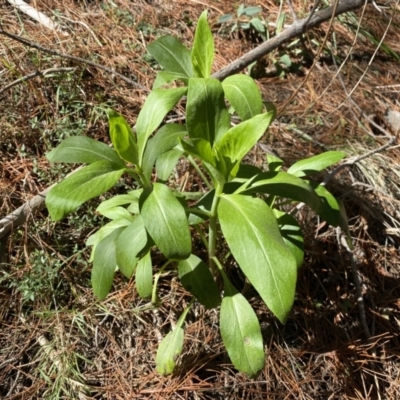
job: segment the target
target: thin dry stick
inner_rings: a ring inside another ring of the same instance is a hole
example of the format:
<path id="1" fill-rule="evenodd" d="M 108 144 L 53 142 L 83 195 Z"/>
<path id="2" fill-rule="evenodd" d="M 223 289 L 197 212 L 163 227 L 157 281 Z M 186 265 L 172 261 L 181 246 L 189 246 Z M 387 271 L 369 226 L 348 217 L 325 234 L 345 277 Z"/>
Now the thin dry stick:
<path id="1" fill-rule="evenodd" d="M 45 208 L 45 200 L 47 193 L 58 183 L 55 183 L 41 192 L 37 195 L 14 211 L 10 214 L 0 220 L 0 240 L 6 236 L 9 233 L 16 227 L 24 223 L 28 219 L 29 215 L 33 214 Z M 66 176 L 68 177 L 84 167 L 80 166 Z"/>
<path id="2" fill-rule="evenodd" d="M 236 60 L 213 75 L 214 78 L 221 80 L 231 75 L 240 71 L 255 61 L 268 54 L 273 50 L 286 43 L 292 39 L 302 34 L 307 30 L 318 26 L 336 16 L 359 8 L 364 5 L 365 1 L 363 0 L 344 0 L 338 4 L 318 11 L 309 19 L 308 17 L 304 19 L 296 21 L 287 29 L 286 29 L 280 34 L 265 42 Z"/>
<path id="3" fill-rule="evenodd" d="M 75 71 L 75 68 L 51 68 L 43 71 L 36 71 L 32 73 L 19 78 L 4 87 L 0 89 L 0 95 L 8 90 L 14 86 L 15 86 L 20 83 L 36 77 L 39 76 L 46 77 L 46 75 L 53 73 L 66 73 Z"/>
<path id="4" fill-rule="evenodd" d="M 394 136 L 390 136 L 390 138 L 388 142 L 378 148 L 372 150 L 362 155 L 352 159 L 348 160 L 344 163 L 335 168 L 331 173 L 327 175 L 321 185 L 325 185 L 336 175 L 342 170 L 344 169 L 352 166 L 364 159 L 381 152 L 388 148 L 393 142 L 394 142 L 395 138 Z"/>
<path id="5" fill-rule="evenodd" d="M 57 56 L 77 62 L 85 64 L 105 71 L 109 73 L 118 77 L 136 88 L 144 91 L 149 92 L 149 89 L 119 73 L 112 69 L 102 65 L 89 60 L 63 53 L 58 52 L 54 50 L 44 47 L 19 36 L 3 30 L 0 25 L 0 33 L 29 47 L 34 48 L 49 54 Z"/>

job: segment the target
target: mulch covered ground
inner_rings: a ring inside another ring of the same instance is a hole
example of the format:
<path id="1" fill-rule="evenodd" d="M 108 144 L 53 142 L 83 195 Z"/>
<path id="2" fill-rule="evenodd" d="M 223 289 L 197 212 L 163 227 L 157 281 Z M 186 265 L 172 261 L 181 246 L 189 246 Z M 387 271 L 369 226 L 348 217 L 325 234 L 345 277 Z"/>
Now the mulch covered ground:
<path id="1" fill-rule="evenodd" d="M 322 223 L 304 207 L 297 214 L 306 236 L 306 259 L 299 275 L 296 300 L 291 316 L 284 327 L 272 316 L 257 296 L 249 298 L 260 319 L 265 342 L 266 366 L 257 379 L 250 380 L 232 367 L 223 347 L 218 328 L 218 312 L 193 306 L 186 323 L 185 348 L 173 376 L 159 376 L 155 370 L 155 354 L 159 341 L 168 332 L 190 300 L 173 271 L 166 272 L 160 280 L 161 307 L 156 309 L 138 296 L 133 283 L 117 277 L 112 292 L 103 303 L 95 300 L 89 285 L 91 267 L 85 241 L 102 220 L 94 212 L 99 201 L 94 200 L 60 223 L 51 223 L 45 211 L 31 217 L 0 245 L 0 398 L 9 399 L 400 399 L 400 168 L 399 131 L 386 119 L 387 110 L 400 111 L 400 7 L 394 0 L 393 10 L 378 10 L 371 6 L 335 21 L 317 60 L 318 51 L 325 38 L 329 22 L 306 34 L 300 43 L 278 49 L 261 60 L 254 70 L 265 101 L 274 102 L 280 113 L 264 140 L 251 154 L 252 162 L 262 166 L 266 146 L 274 151 L 289 165 L 297 159 L 317 154 L 323 149 L 344 149 L 350 157 L 365 154 L 391 141 L 389 146 L 336 175 L 329 187 L 345 204 L 355 249 L 351 257 L 339 243 L 336 231 Z M 258 45 L 259 36 L 245 31 L 233 32 L 216 22 L 221 15 L 236 12 L 236 5 L 229 1 L 166 0 L 62 1 L 37 0 L 29 3 L 58 22 L 64 31 L 53 33 L 17 11 L 6 1 L 0 2 L 0 22 L 3 29 L 58 52 L 86 59 L 113 69 L 131 80 L 132 84 L 104 70 L 32 48 L 0 35 L 0 218 L 5 216 L 70 171 L 70 166 L 50 166 L 44 154 L 69 135 L 83 134 L 109 143 L 105 108 L 112 106 L 134 124 L 159 67 L 146 52 L 146 45 L 164 33 L 177 36 L 190 48 L 197 18 L 207 7 L 216 45 L 215 72 Z M 252 0 L 243 2 L 248 5 L 260 5 L 272 37 L 280 10 L 287 13 L 285 24 L 292 24 L 292 16 L 286 2 Z M 21 76 L 51 68 L 74 68 L 73 72 L 56 72 L 20 82 L 8 90 L 2 90 Z M 287 54 L 300 68 L 290 70 L 274 61 Z M 290 2 L 300 19 L 310 11 L 300 0 Z M 365 313 L 359 311 L 354 267 L 360 281 Z M 385 35 L 384 44 L 376 53 L 376 40 Z M 369 120 L 386 129 L 387 137 Z"/>

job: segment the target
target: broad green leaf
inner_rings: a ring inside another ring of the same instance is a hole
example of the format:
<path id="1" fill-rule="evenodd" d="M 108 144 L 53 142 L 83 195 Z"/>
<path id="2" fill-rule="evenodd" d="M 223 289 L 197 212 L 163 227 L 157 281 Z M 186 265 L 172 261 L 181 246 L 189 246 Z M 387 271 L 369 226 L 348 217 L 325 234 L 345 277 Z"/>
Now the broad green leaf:
<path id="1" fill-rule="evenodd" d="M 242 74 L 236 74 L 225 79 L 222 83 L 223 89 L 226 97 L 240 118 L 244 121 L 249 119 L 262 112 L 263 108 L 263 103 L 260 91 L 256 83 L 250 76 Z"/>
<path id="2" fill-rule="evenodd" d="M 223 273 L 225 291 L 220 310 L 220 327 L 221 335 L 231 361 L 238 370 L 245 373 L 252 378 L 256 377 L 264 366 L 265 362 L 265 356 L 262 335 L 258 319 L 253 309 L 243 295 L 238 292 Z"/>
<path id="3" fill-rule="evenodd" d="M 305 203 L 317 212 L 319 212 L 321 205 L 321 200 L 312 187 L 305 181 L 286 172 L 265 172 L 254 178 L 249 188 L 243 191 L 244 194 L 265 193 Z"/>
<path id="4" fill-rule="evenodd" d="M 203 161 L 203 164 L 210 176 L 214 187 L 221 186 L 221 187 L 225 185 L 226 181 L 226 176 L 229 174 L 224 170 L 220 171 L 218 168 L 214 167 L 214 165 L 210 163 Z"/>
<path id="5" fill-rule="evenodd" d="M 76 172 L 58 184 L 50 190 L 46 197 L 46 205 L 53 220 L 57 221 L 62 219 L 69 213 L 76 209 L 85 202 L 108 191 L 120 178 L 124 171 L 119 165 L 105 161 L 97 161 Z"/>
<path id="6" fill-rule="evenodd" d="M 105 225 L 103 226 L 97 231 L 94 234 L 90 235 L 86 241 L 86 246 L 94 246 L 104 238 L 115 230 L 121 227 L 125 227 L 130 225 L 132 221 L 131 219 L 122 219 L 118 220 L 115 220 L 111 221 Z"/>
<path id="7" fill-rule="evenodd" d="M 225 14 L 221 16 L 218 19 L 218 23 L 220 24 L 232 21 L 233 19 L 233 15 L 231 14 Z"/>
<path id="8" fill-rule="evenodd" d="M 166 124 L 159 129 L 154 136 L 147 143 L 143 158 L 142 167 L 144 173 L 146 178 L 150 178 L 152 170 L 158 156 L 167 151 L 172 149 L 180 143 L 180 139 L 184 137 L 187 133 L 185 127 L 179 124 Z"/>
<path id="9" fill-rule="evenodd" d="M 140 212 L 143 218 L 146 229 L 153 240 L 162 253 L 170 260 L 183 260 L 189 257 L 191 252 L 191 237 L 189 227 L 184 208 L 172 192 L 166 185 L 158 183 L 154 183 L 151 189 L 145 189 L 140 199 Z"/>
<path id="10" fill-rule="evenodd" d="M 91 280 L 94 294 L 102 301 L 110 291 L 117 264 L 116 261 L 116 241 L 124 228 L 118 228 L 108 235 L 97 244 L 94 254 L 93 265 L 91 276 Z"/>
<path id="11" fill-rule="evenodd" d="M 237 10 L 237 16 L 239 17 L 244 14 L 245 10 L 245 6 L 244 4 L 240 4 Z"/>
<path id="12" fill-rule="evenodd" d="M 163 375 L 171 374 L 175 368 L 176 362 L 183 349 L 184 337 L 184 331 L 183 326 L 185 319 L 190 307 L 187 307 L 181 315 L 175 328 L 170 332 L 167 335 L 161 342 L 157 351 L 156 360 L 156 364 L 157 372 Z"/>
<path id="13" fill-rule="evenodd" d="M 218 80 L 211 78 L 207 79 L 195 78 L 189 79 L 186 111 L 186 118 L 188 134 L 191 139 L 202 139 L 208 141 L 212 146 L 215 140 L 230 129 L 230 117 L 225 104 L 223 88 L 221 84 Z"/>
<path id="14" fill-rule="evenodd" d="M 315 182 L 310 182 L 310 184 L 321 199 L 321 206 L 318 211 L 317 211 L 321 218 L 326 221 L 331 225 L 335 227 L 340 226 L 342 221 L 341 214 L 341 207 L 338 199 L 337 199 L 327 190 L 325 186 L 320 185 Z M 346 231 L 347 220 L 343 227 Z"/>
<path id="15" fill-rule="evenodd" d="M 119 220 L 114 220 L 108 223 L 102 227 L 96 232 L 88 237 L 86 241 L 86 246 L 93 246 L 91 251 L 91 255 L 88 262 L 93 262 L 94 256 L 98 243 L 114 231 L 119 228 L 128 226 L 133 221 L 130 219 L 117 219 Z"/>
<path id="16" fill-rule="evenodd" d="M 176 327 L 174 330 L 169 332 L 161 342 L 158 349 L 156 359 L 156 366 L 158 374 L 166 375 L 171 374 L 174 370 L 176 365 L 176 361 L 181 353 L 183 348 L 184 340 L 184 330 L 180 327 Z"/>
<path id="17" fill-rule="evenodd" d="M 215 150 L 221 161 L 224 160 L 228 170 L 228 172 L 233 173 L 233 169 L 251 149 L 263 135 L 272 121 L 273 117 L 273 113 L 263 113 L 255 116 L 235 126 L 227 131 L 215 144 Z"/>
<path id="18" fill-rule="evenodd" d="M 299 161 L 294 164 L 289 168 L 287 172 L 293 175 L 298 177 L 302 177 L 308 175 L 321 171 L 343 159 L 346 155 L 346 153 L 342 151 L 327 151 L 327 152 L 305 159 Z"/>
<path id="19" fill-rule="evenodd" d="M 132 194 L 135 192 L 131 192 L 127 194 L 113 196 L 113 197 L 107 200 L 105 200 L 97 207 L 96 211 L 100 213 L 101 215 L 105 211 L 112 208 L 123 205 L 129 204 L 136 201 L 137 202 L 139 196 Z M 140 195 L 141 191 L 139 194 Z"/>
<path id="20" fill-rule="evenodd" d="M 146 100 L 142 109 L 139 114 L 136 125 L 136 129 L 137 135 L 139 160 L 138 164 L 141 165 L 144 151 L 148 140 L 150 136 L 157 128 L 159 126 L 166 115 L 176 104 L 182 96 L 186 93 L 187 89 L 185 86 L 180 88 L 168 89 L 157 89 L 152 91 Z"/>
<path id="21" fill-rule="evenodd" d="M 156 164 L 156 168 L 158 180 L 167 181 L 169 178 L 183 152 L 179 150 L 173 149 L 161 154 L 157 159 Z"/>
<path id="22" fill-rule="evenodd" d="M 178 266 L 179 276 L 184 288 L 194 295 L 202 305 L 209 309 L 217 307 L 220 302 L 220 294 L 219 290 L 207 265 L 199 258 L 191 253 L 190 258 L 179 262 Z"/>
<path id="23" fill-rule="evenodd" d="M 153 90 L 161 87 L 167 83 L 173 82 L 174 81 L 179 80 L 187 84 L 188 80 L 188 79 L 185 75 L 168 71 L 159 71 L 157 75 L 155 80 L 153 84 Z"/>
<path id="24" fill-rule="evenodd" d="M 209 78 L 211 74 L 211 70 L 213 62 L 214 54 L 214 45 L 212 33 L 207 21 L 207 11 L 204 11 L 199 18 L 196 30 L 192 49 L 191 53 L 191 57 L 193 68 L 195 75 L 200 78 Z"/>
<path id="25" fill-rule="evenodd" d="M 153 278 L 152 273 L 152 263 L 150 251 L 149 251 L 138 261 L 136 269 L 135 280 L 136 288 L 140 297 L 143 298 L 147 298 L 151 297 L 152 293 Z"/>
<path id="26" fill-rule="evenodd" d="M 115 149 L 118 153 L 121 158 L 126 161 L 132 163 L 130 164 L 138 165 L 138 150 L 135 136 L 130 126 L 127 122 L 123 116 L 113 110 L 109 109 L 107 113 L 108 116 L 110 137 Z"/>
<path id="27" fill-rule="evenodd" d="M 216 163 L 215 156 L 212 150 L 209 142 L 203 139 L 194 139 L 189 142 L 181 140 L 179 148 L 181 148 L 184 152 L 205 162 L 215 165 Z"/>
<path id="28" fill-rule="evenodd" d="M 289 55 L 287 54 L 283 54 L 285 55 L 282 55 L 279 59 L 280 62 L 284 64 L 287 68 L 290 68 L 292 65 L 292 61 Z"/>
<path id="29" fill-rule="evenodd" d="M 262 199 L 234 194 L 221 196 L 218 208 L 218 214 L 223 234 L 234 257 L 247 278 L 258 292 L 263 300 L 276 317 L 283 323 L 286 319 L 292 306 L 294 299 L 297 271 L 296 260 L 285 244 L 281 236 L 277 222 L 272 211 Z"/>
<path id="30" fill-rule="evenodd" d="M 139 254 L 146 246 L 148 242 L 147 230 L 145 229 L 142 217 L 139 214 L 130 225 L 125 228 L 119 236 L 116 245 L 116 259 L 118 267 L 123 274 L 128 278 L 131 277 L 136 267 L 139 260 Z"/>
<path id="31" fill-rule="evenodd" d="M 193 70 L 191 60 L 191 52 L 177 39 L 170 35 L 166 35 L 159 38 L 148 45 L 147 50 L 151 55 L 167 72 L 171 72 L 182 75 L 184 77 L 189 78 L 193 76 Z"/>
<path id="32" fill-rule="evenodd" d="M 277 220 L 282 237 L 285 243 L 288 248 L 292 253 L 295 258 L 298 269 L 302 266 L 304 259 L 304 241 L 301 229 L 294 217 L 286 213 L 276 209 L 272 209 Z"/>
<path id="33" fill-rule="evenodd" d="M 106 144 L 84 136 L 73 136 L 62 141 L 58 147 L 47 153 L 47 157 L 50 162 L 77 163 L 82 163 L 91 164 L 98 161 L 106 161 L 117 164 L 122 169 L 125 165 L 124 163 L 120 158 L 115 150 L 106 145 Z"/>
<path id="34" fill-rule="evenodd" d="M 247 180 L 263 172 L 262 171 L 261 169 L 253 165 L 247 164 L 240 164 L 238 172 L 236 176 L 236 179 L 240 179 Z"/>
<path id="35" fill-rule="evenodd" d="M 245 7 L 244 12 L 245 15 L 250 16 L 260 13 L 262 11 L 262 7 L 256 6 L 247 6 L 249 7 Z"/>
<path id="36" fill-rule="evenodd" d="M 250 21 L 251 26 L 262 36 L 263 40 L 267 40 L 266 32 L 266 28 L 265 26 L 260 19 L 256 17 L 257 18 L 252 18 Z"/>
<path id="37" fill-rule="evenodd" d="M 269 171 L 272 172 L 278 172 L 280 171 L 283 164 L 283 160 L 282 160 L 278 157 L 271 154 L 267 154 L 266 157 L 267 162 Z"/>
<path id="38" fill-rule="evenodd" d="M 286 14 L 285 12 L 281 12 L 278 17 L 278 19 L 276 25 L 276 35 L 279 35 L 280 33 L 284 28 L 286 16 Z"/>
<path id="39" fill-rule="evenodd" d="M 139 214 L 139 200 L 141 195 L 143 191 L 144 190 L 140 188 L 133 191 L 130 191 L 129 194 L 135 197 L 135 198 L 127 208 L 130 213 L 135 214 Z"/>
<path id="40" fill-rule="evenodd" d="M 99 213 L 109 219 L 113 220 L 124 219 L 131 219 L 133 222 L 133 216 L 126 208 L 118 206 L 113 208 L 109 208 Z"/>

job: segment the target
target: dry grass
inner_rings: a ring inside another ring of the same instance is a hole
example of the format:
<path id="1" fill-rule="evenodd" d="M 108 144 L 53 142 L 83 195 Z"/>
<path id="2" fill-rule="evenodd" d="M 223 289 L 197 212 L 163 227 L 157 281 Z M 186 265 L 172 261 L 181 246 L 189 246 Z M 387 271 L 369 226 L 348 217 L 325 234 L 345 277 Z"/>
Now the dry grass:
<path id="1" fill-rule="evenodd" d="M 7 259 L 3 257 L 0 274 L 0 397 L 6 399 L 225 399 L 400 399 L 400 153 L 397 140 L 383 154 L 376 154 L 336 177 L 330 188 L 343 199 L 348 213 L 371 337 L 367 339 L 360 322 L 356 291 L 348 257 L 338 244 L 335 231 L 323 225 L 303 208 L 298 216 L 306 234 L 306 261 L 300 272 L 295 305 L 286 326 L 280 326 L 256 296 L 250 300 L 260 319 L 266 346 L 266 367 L 257 379 L 249 380 L 232 368 L 220 340 L 217 311 L 205 311 L 200 307 L 193 307 L 187 320 L 185 347 L 174 376 L 164 377 L 156 374 L 154 358 L 158 342 L 176 321 L 189 299 L 172 272 L 162 275 L 160 290 L 162 307 L 154 309 L 137 295 L 133 283 L 118 277 L 111 293 L 103 303 L 96 301 L 89 287 L 90 267 L 84 242 L 100 219 L 74 215 L 56 225 L 48 221 L 46 212 L 31 218 L 26 226 L 18 228 L 6 243 Z M 30 79 L 0 95 L 1 112 L 0 119 L 0 213 L 6 215 L 68 171 L 66 167 L 51 168 L 43 155 L 66 135 L 80 133 L 108 142 L 106 120 L 102 108 L 112 105 L 134 123 L 146 93 L 103 71 L 43 53 L 1 36 L 0 49 L 0 89 L 20 77 L 40 69 L 74 67 L 74 73 Z M 308 33 L 303 46 L 310 58 L 298 74 L 287 72 L 284 80 L 266 73 L 257 79 L 265 99 L 280 106 L 303 84 L 293 101 L 283 110 L 265 142 L 285 160 L 285 164 L 320 151 L 318 143 L 329 148 L 343 148 L 351 155 L 362 154 L 386 142 L 360 113 L 354 103 L 381 125 L 386 108 L 399 110 L 399 92 L 389 86 L 399 83 L 400 67 L 395 58 L 380 51 L 371 62 L 376 46 L 339 21 L 334 23 L 327 42 L 336 56 L 338 64 L 350 55 L 341 68 L 341 79 L 335 76 L 337 68 L 327 50 L 311 71 L 312 60 L 324 38 L 328 24 Z M 208 3 L 217 47 L 216 71 L 256 45 L 244 37 L 227 37 L 216 23 L 219 14 L 235 11 L 230 1 L 113 0 L 109 1 L 38 0 L 30 3 L 62 23 L 69 35 L 54 34 L 39 26 L 4 2 L 0 4 L 0 21 L 4 29 L 61 52 L 91 60 L 113 69 L 151 89 L 157 66 L 146 54 L 145 45 L 161 34 L 169 33 L 178 36 L 190 47 L 195 21 Z M 379 39 L 387 28 L 390 12 L 379 13 L 369 5 L 362 20 L 361 26 Z M 400 53 L 400 15 L 398 11 L 384 41 L 395 52 Z M 280 9 L 272 0 L 244 2 L 263 6 L 263 16 L 275 23 Z M 308 12 L 301 1 L 293 1 L 293 6 L 302 18 Z M 271 71 L 272 61 L 267 56 L 260 69 Z M 96 204 L 94 200 L 85 209 L 90 216 Z M 350 103 L 342 85 L 349 92 L 356 86 Z M 254 153 L 255 162 L 261 155 Z"/>

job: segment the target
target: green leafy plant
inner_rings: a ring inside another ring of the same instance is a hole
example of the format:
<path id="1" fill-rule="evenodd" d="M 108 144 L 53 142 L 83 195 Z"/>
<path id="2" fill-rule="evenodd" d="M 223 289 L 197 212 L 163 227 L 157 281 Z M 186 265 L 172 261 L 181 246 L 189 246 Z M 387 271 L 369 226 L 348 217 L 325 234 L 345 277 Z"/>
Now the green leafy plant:
<path id="1" fill-rule="evenodd" d="M 104 201 L 97 208 L 98 212 L 111 220 L 88 239 L 87 244 L 92 246 L 92 284 L 95 295 L 103 300 L 110 291 L 116 269 L 130 279 L 134 274 L 138 295 L 151 298 L 154 305 L 158 304 L 157 286 L 160 275 L 168 267 L 176 270 L 185 289 L 206 308 L 220 307 L 220 326 L 222 338 L 233 364 L 241 371 L 253 377 L 264 367 L 264 348 L 260 326 L 255 313 L 245 297 L 230 281 L 226 266 L 232 257 L 273 314 L 283 323 L 287 319 L 294 301 L 297 272 L 303 260 L 303 240 L 300 228 L 295 219 L 281 207 L 292 202 L 304 202 L 333 226 L 346 225 L 340 204 L 324 186 L 309 181 L 308 176 L 322 170 L 339 161 L 346 155 L 342 152 L 329 152 L 297 162 L 285 173 L 282 169 L 282 160 L 268 155 L 269 172 L 246 164 L 242 160 L 263 136 L 274 118 L 275 111 L 263 112 L 263 101 L 256 83 L 247 75 L 230 76 L 221 82 L 210 77 L 214 51 L 213 40 L 205 11 L 199 19 L 192 49 L 188 49 L 172 36 L 162 36 L 148 46 L 148 52 L 165 68 L 158 73 L 152 90 L 138 116 L 136 126 L 133 130 L 122 116 L 111 109 L 108 114 L 111 138 L 114 148 L 86 137 L 69 137 L 47 155 L 51 162 L 83 163 L 88 164 L 51 189 L 46 198 L 47 207 L 53 220 L 60 220 L 88 200 L 110 190 L 125 173 L 135 181 L 132 190 Z M 172 373 L 183 346 L 185 317 L 193 299 L 175 327 L 161 342 L 156 359 L 157 370 L 163 374 Z M 179 190 L 170 176 L 179 158 L 187 158 L 208 190 L 197 192 Z M 166 116 L 185 95 L 186 124 L 162 124 Z M 153 276 L 152 258 L 157 250 L 163 254 L 165 262 Z M 242 122 L 232 127 L 230 109 L 234 110 Z M 181 81 L 177 87 L 164 86 L 172 81 Z M 192 243 L 200 236 L 202 245 Z"/>
<path id="2" fill-rule="evenodd" d="M 253 30 L 258 33 L 265 42 L 268 38 L 268 33 L 266 29 L 265 25 L 262 20 L 255 15 L 260 14 L 262 9 L 258 6 L 246 6 L 242 3 L 238 8 L 235 16 L 232 14 L 224 14 L 218 19 L 218 23 L 223 24 L 228 24 L 232 25 L 231 27 L 230 34 L 236 31 L 240 32 Z"/>

